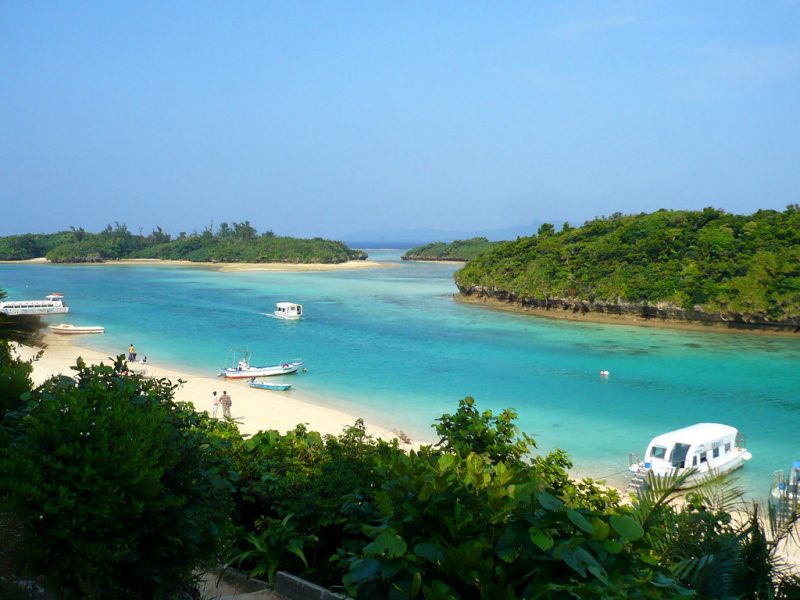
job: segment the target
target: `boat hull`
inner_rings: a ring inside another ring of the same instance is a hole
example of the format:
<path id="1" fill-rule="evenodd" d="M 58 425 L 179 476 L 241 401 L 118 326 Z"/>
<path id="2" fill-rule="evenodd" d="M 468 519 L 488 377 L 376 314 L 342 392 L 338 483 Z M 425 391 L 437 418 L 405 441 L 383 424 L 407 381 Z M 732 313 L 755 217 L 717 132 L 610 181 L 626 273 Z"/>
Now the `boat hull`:
<path id="1" fill-rule="evenodd" d="M 15 308 L 4 308 L 0 309 L 0 313 L 10 316 L 32 315 L 30 316 L 42 315 L 65 314 L 69 312 L 69 307 L 63 307 Z"/>
<path id="2" fill-rule="evenodd" d="M 282 315 L 284 314 L 273 313 L 273 317 L 277 319 L 284 320 L 290 320 L 294 321 L 301 320 L 302 316 L 298 315 L 290 316 Z"/>
<path id="3" fill-rule="evenodd" d="M 104 334 L 104 327 L 97 326 L 93 327 L 88 326 L 84 327 L 74 326 L 67 326 L 62 324 L 57 326 L 49 326 L 52 333 L 64 335 L 89 334 Z"/>
<path id="4" fill-rule="evenodd" d="M 250 382 L 249 387 L 257 389 L 262 389 L 272 391 L 287 391 L 292 388 L 292 384 L 276 383 L 270 383 Z"/>
<path id="5" fill-rule="evenodd" d="M 745 463 L 750 457 L 750 453 L 745 450 L 737 453 L 737 454 L 724 463 L 700 469 L 696 467 L 690 476 L 687 477 L 684 487 L 694 485 L 711 476 L 720 476 L 734 471 L 743 467 Z M 670 470 L 648 468 L 643 471 L 659 478 L 686 473 L 692 470 L 679 468 Z M 644 464 L 639 466 L 644 469 Z"/>

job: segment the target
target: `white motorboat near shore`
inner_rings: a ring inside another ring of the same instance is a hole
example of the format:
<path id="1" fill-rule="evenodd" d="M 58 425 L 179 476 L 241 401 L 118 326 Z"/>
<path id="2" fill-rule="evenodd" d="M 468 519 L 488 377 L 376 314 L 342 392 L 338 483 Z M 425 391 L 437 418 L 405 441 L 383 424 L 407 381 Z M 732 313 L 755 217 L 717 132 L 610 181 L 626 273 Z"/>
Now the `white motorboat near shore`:
<path id="1" fill-rule="evenodd" d="M 244 359 L 238 362 L 236 367 L 226 368 L 220 371 L 219 376 L 231 379 L 239 379 L 280 375 L 296 373 L 299 368 L 305 363 L 300 359 L 296 359 L 276 365 L 259 367 L 250 365 L 248 360 Z"/>
<path id="2" fill-rule="evenodd" d="M 101 334 L 105 332 L 104 327 L 100 326 L 77 326 L 69 324 L 61 324 L 48 326 L 53 333 L 60 334 Z"/>
<path id="3" fill-rule="evenodd" d="M 11 316 L 26 315 L 38 315 L 65 314 L 69 312 L 69 309 L 64 302 L 62 293 L 54 293 L 47 296 L 42 300 L 4 301 L 0 302 L 0 313 Z"/>
<path id="4" fill-rule="evenodd" d="M 633 454 L 629 454 L 629 468 L 635 475 L 631 486 L 638 487 L 635 482 L 644 482 L 649 474 L 661 477 L 693 471 L 686 483 L 693 483 L 711 474 L 723 474 L 741 467 L 753 456 L 744 446 L 743 437 L 736 428 L 727 425 L 715 423 L 700 423 L 657 436 L 651 440 L 645 452 L 643 461 Z"/>

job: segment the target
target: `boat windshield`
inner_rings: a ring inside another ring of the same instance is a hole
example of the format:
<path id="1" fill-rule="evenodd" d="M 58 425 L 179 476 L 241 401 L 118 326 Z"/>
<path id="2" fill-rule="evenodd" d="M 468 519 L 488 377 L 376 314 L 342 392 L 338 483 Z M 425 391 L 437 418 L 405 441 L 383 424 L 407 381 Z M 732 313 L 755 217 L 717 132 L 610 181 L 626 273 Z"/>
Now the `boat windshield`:
<path id="1" fill-rule="evenodd" d="M 670 461 L 674 468 L 675 467 L 684 468 L 685 459 L 691 446 L 686 444 L 676 443 L 670 455 Z"/>
<path id="2" fill-rule="evenodd" d="M 662 459 L 666 458 L 666 448 L 662 446 L 653 446 L 650 453 L 651 458 Z"/>

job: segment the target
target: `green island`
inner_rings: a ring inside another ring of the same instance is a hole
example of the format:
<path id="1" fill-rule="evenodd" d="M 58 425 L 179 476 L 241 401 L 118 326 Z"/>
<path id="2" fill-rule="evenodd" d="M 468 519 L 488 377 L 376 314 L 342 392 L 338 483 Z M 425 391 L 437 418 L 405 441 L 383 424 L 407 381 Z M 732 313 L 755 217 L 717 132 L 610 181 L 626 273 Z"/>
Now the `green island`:
<path id="1" fill-rule="evenodd" d="M 793 204 L 784 211 L 761 210 L 751 215 L 736 215 L 709 208 L 699 211 L 661 210 L 650 214 L 624 215 L 618 213 L 606 218 L 596 218 L 575 229 L 566 223 L 558 233 L 549 223 L 540 227 L 537 235 L 503 243 L 471 260 L 453 276 L 463 299 L 516 307 L 542 314 L 622 317 L 720 325 L 749 329 L 800 331 L 800 205 Z"/>
<path id="2" fill-rule="evenodd" d="M 306 239 L 278 236 L 270 231 L 261 234 L 246 221 L 241 223 L 221 223 L 215 233 L 210 226 L 200 233 L 181 233 L 175 238 L 157 226 L 149 235 L 131 233 L 125 224 L 110 225 L 98 233 L 91 233 L 79 228 L 51 234 L 24 234 L 0 238 L 0 260 L 25 260 L 44 257 L 55 263 L 82 263 L 126 259 L 153 259 L 224 263 L 234 262 L 253 263 L 342 263 L 351 260 L 363 260 L 368 257 L 365 252 L 348 248 L 344 243 L 320 238 Z"/>
<path id="3" fill-rule="evenodd" d="M 0 317 L 0 597 L 7 599 L 170 599 L 198 597 L 197 574 L 230 565 L 272 582 L 280 569 L 356 599 L 485 600 L 528 598 L 793 598 L 800 592 L 800 577 L 782 558 L 781 549 L 795 529 L 797 514 L 779 520 L 744 502 L 733 481 L 719 478 L 682 490 L 688 474 L 652 480 L 628 503 L 618 492 L 590 479 L 574 480 L 567 473 L 572 464 L 563 450 L 540 454 L 533 439 L 517 430 L 514 411 L 480 411 L 472 398 L 462 398 L 455 413 L 442 415 L 434 426 L 440 443 L 411 450 L 368 436 L 360 420 L 336 436 L 323 436 L 300 425 L 284 434 L 270 429 L 246 438 L 230 418 L 216 419 L 174 399 L 177 384 L 132 373 L 121 355 L 109 364 L 88 366 L 79 358 L 70 375 L 55 376 L 36 387 L 31 380 L 32 364 L 15 356 L 14 343 L 38 344 L 39 319 Z M 35 580 L 47 593 L 23 591 L 21 583 Z"/>
<path id="4" fill-rule="evenodd" d="M 466 240 L 457 240 L 449 243 L 441 242 L 435 242 L 413 248 L 409 250 L 402 256 L 402 260 L 449 261 L 465 262 L 471 260 L 480 254 L 487 252 L 501 243 L 488 240 L 484 237 L 476 237 Z"/>

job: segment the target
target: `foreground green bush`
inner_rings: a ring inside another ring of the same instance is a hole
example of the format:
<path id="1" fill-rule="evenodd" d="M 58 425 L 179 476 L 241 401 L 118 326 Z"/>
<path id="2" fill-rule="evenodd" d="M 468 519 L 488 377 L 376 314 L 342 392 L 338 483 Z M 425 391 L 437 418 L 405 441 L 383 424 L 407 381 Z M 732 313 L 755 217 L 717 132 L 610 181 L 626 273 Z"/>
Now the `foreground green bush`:
<path id="1" fill-rule="evenodd" d="M 87 367 L 79 361 L 75 378 L 60 376 L 30 394 L 27 409 L 14 426 L 18 434 L 0 464 L 0 483 L 13 511 L 25 521 L 29 537 L 24 541 L 31 572 L 45 575 L 49 586 L 65 597 L 116 598 L 172 598 L 192 581 L 192 570 L 214 558 L 221 546 L 230 516 L 229 481 L 236 476 L 229 471 L 224 441 L 213 433 L 214 426 L 189 406 L 173 402 L 174 386 L 168 382 L 123 376 L 121 359 L 113 366 Z"/>

